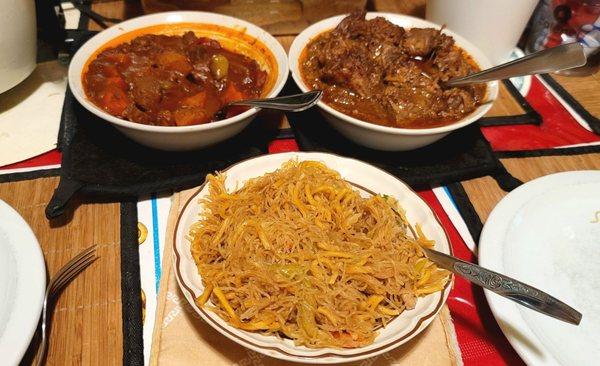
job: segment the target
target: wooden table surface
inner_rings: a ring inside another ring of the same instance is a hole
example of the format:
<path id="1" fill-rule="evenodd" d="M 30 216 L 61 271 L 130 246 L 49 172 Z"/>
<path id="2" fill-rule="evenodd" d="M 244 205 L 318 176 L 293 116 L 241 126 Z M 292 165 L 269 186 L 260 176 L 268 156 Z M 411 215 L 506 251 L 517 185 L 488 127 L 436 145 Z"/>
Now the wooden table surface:
<path id="1" fill-rule="evenodd" d="M 115 365 L 122 363 L 123 351 L 123 340 L 121 308 L 120 241 L 120 204 L 79 202 L 71 217 L 58 221 L 49 221 L 45 218 L 44 209 L 58 182 L 58 178 L 42 178 L 30 180 L 0 184 L 0 198 L 14 207 L 32 227 L 42 247 L 50 277 L 75 254 L 92 244 L 97 244 L 100 258 L 64 291 L 55 308 L 47 360 L 47 365 L 87 365 L 92 364 Z M 600 169 L 600 154 L 502 159 L 503 163 L 511 174 L 524 181 L 555 172 L 588 169 Z M 491 210 L 506 193 L 500 189 L 492 178 L 486 177 L 465 181 L 463 185 L 482 221 L 486 220 Z M 599 91 L 600 79 L 597 74 L 588 77 L 567 79 L 568 88 L 584 95 L 589 92 L 590 97 L 582 101 L 594 113 L 600 109 L 598 98 L 591 98 L 591 91 Z M 420 16 L 424 15 L 424 0 L 405 1 L 376 0 L 369 3 L 378 10 L 405 13 Z M 131 17 L 139 13 L 139 6 L 127 5 L 121 1 L 95 3 L 92 9 L 106 16 L 121 18 Z M 521 109 L 509 98 L 501 98 L 494 108 L 491 115 L 519 114 Z M 34 340 L 23 364 L 32 363 L 37 344 Z M 293 36 L 277 37 L 287 50 L 292 40 Z M 98 29 L 94 23 L 90 21 L 90 29 Z"/>

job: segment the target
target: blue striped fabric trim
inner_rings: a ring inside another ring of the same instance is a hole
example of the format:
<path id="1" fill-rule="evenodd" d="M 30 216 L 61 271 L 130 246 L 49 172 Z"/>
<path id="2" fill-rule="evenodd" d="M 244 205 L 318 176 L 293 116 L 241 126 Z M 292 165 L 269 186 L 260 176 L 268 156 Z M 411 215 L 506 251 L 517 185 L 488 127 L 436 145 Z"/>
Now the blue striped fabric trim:
<path id="1" fill-rule="evenodd" d="M 443 186 L 442 188 L 443 188 L 447 196 L 448 196 L 454 207 L 458 210 L 458 207 L 452 195 L 447 186 Z"/>
<path id="2" fill-rule="evenodd" d="M 156 294 L 158 294 L 161 275 L 160 243 L 159 234 L 160 231 L 158 221 L 158 212 L 156 195 L 154 193 L 151 197 L 152 215 L 153 237 L 154 261 L 155 274 L 155 278 Z"/>

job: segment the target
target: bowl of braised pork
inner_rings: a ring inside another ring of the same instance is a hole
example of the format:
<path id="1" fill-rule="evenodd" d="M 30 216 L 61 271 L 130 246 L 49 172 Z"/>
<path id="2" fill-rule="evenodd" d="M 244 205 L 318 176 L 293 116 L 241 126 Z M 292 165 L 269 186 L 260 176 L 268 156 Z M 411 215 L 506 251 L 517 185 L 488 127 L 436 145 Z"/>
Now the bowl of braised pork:
<path id="1" fill-rule="evenodd" d="M 258 109 L 227 105 L 231 102 L 244 99 L 275 97 L 281 90 L 289 73 L 286 53 L 277 40 L 261 28 L 240 19 L 212 13 L 179 11 L 153 14 L 132 19 L 102 31 L 83 45 L 74 56 L 69 67 L 69 85 L 75 97 L 86 109 L 113 125 L 127 136 L 141 144 L 162 150 L 177 151 L 208 147 L 231 137 L 243 130 L 257 114 Z"/>
<path id="2" fill-rule="evenodd" d="M 460 36 L 436 24 L 417 18 L 398 14 L 357 12 L 349 15 L 336 16 L 313 24 L 296 37 L 289 51 L 289 62 L 294 80 L 302 92 L 321 88 L 325 93 L 318 105 L 325 118 L 337 131 L 358 144 L 375 149 L 389 151 L 400 151 L 416 149 L 431 144 L 450 133 L 479 119 L 489 110 L 498 93 L 498 82 L 447 88 L 443 82 L 456 77 L 464 76 L 493 66 L 480 50 Z"/>

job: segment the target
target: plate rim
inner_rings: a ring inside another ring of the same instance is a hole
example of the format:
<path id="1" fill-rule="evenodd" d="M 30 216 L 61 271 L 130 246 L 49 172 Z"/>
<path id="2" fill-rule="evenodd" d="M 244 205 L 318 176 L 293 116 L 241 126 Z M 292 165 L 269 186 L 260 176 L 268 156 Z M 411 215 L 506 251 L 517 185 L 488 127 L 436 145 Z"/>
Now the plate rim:
<path id="1" fill-rule="evenodd" d="M 42 308 L 46 284 L 46 267 L 41 247 L 32 229 L 22 216 L 9 204 L 0 199 L 0 212 L 4 215 L 9 216 L 16 225 L 12 225 L 6 232 L 9 236 L 16 231 L 22 240 L 16 246 L 8 239 L 8 247 L 20 261 L 26 261 L 26 265 L 22 264 L 16 267 L 17 283 L 15 290 L 16 295 L 11 307 L 10 314 L 6 327 L 0 335 L 0 352 L 3 356 L 3 362 L 16 365 L 21 361 L 37 329 L 38 323 Z M 27 282 L 17 280 L 22 277 L 26 278 Z"/>
<path id="2" fill-rule="evenodd" d="M 440 293 L 440 299 L 432 311 L 421 316 L 416 323 L 405 336 L 398 339 L 393 339 L 377 348 L 353 354 L 343 354 L 330 352 L 313 355 L 303 355 L 291 354 L 278 347 L 258 345 L 233 333 L 229 329 L 218 324 L 207 312 L 197 308 L 195 304 L 189 300 L 188 295 L 193 297 L 194 293 L 187 285 L 181 273 L 182 256 L 178 251 L 177 239 L 183 217 L 190 205 L 208 183 L 204 182 L 191 195 L 182 207 L 178 215 L 173 236 L 173 261 L 175 276 L 179 286 L 184 293 L 186 299 L 203 320 L 220 333 L 240 345 L 268 356 L 294 362 L 309 362 L 317 364 L 330 364 L 362 360 L 371 357 L 387 352 L 407 342 L 423 331 L 437 316 L 446 302 L 454 280 L 454 275 Z M 320 161 L 319 156 L 325 156 L 340 161 L 349 161 L 353 164 L 363 164 L 391 178 L 402 186 L 414 198 L 422 203 L 427 211 L 427 215 L 431 214 L 433 221 L 441 230 L 441 236 L 445 238 L 448 252 L 452 253 L 451 241 L 442 223 L 431 206 L 403 181 L 382 169 L 360 160 L 329 153 L 317 152 L 282 152 L 253 157 L 239 161 L 220 171 L 226 172 L 243 163 L 259 159 L 272 159 L 276 156 L 280 157 L 285 155 L 289 156 L 288 160 L 299 156 L 313 158 Z"/>
<path id="3" fill-rule="evenodd" d="M 500 272 L 504 271 L 504 256 L 497 253 L 502 253 L 504 235 L 510 227 L 512 219 L 528 202 L 548 190 L 563 186 L 563 183 L 600 182 L 600 170 L 573 170 L 545 175 L 527 182 L 509 193 L 494 207 L 487 219 L 481 233 L 478 249 L 478 261 L 481 266 Z M 534 333 L 527 324 L 520 312 L 518 305 L 484 288 L 484 294 L 494 317 L 508 341 L 521 358 L 528 364 L 560 364 L 547 347 Z M 524 345 L 519 339 L 523 337 L 544 353 L 540 354 L 530 350 L 530 346 Z M 520 336 L 513 336 L 514 331 L 520 332 Z"/>

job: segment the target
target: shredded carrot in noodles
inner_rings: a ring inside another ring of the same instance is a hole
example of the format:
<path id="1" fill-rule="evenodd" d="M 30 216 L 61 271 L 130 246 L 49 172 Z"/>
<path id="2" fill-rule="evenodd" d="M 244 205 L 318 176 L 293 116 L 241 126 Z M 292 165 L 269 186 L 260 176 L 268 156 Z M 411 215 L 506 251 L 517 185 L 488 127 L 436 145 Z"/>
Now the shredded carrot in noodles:
<path id="1" fill-rule="evenodd" d="M 289 161 L 276 171 L 248 181 L 238 190 L 229 193 L 225 187 L 226 175 L 208 175 L 209 195 L 199 203 L 204 207 L 199 220 L 190 228 L 191 251 L 207 290 L 197 301 L 198 305 L 210 309 L 234 326 L 246 330 L 278 335 L 292 339 L 296 344 L 314 348 L 327 347 L 349 348 L 365 346 L 373 342 L 379 328 L 386 325 L 405 310 L 414 308 L 417 298 L 443 289 L 449 278 L 449 273 L 438 268 L 424 256 L 421 246 L 433 246 L 433 241 L 427 239 L 419 226 L 414 229 L 410 226 L 396 200 L 390 197 L 376 195 L 365 198 L 338 174 L 321 163 L 313 161 Z"/>

